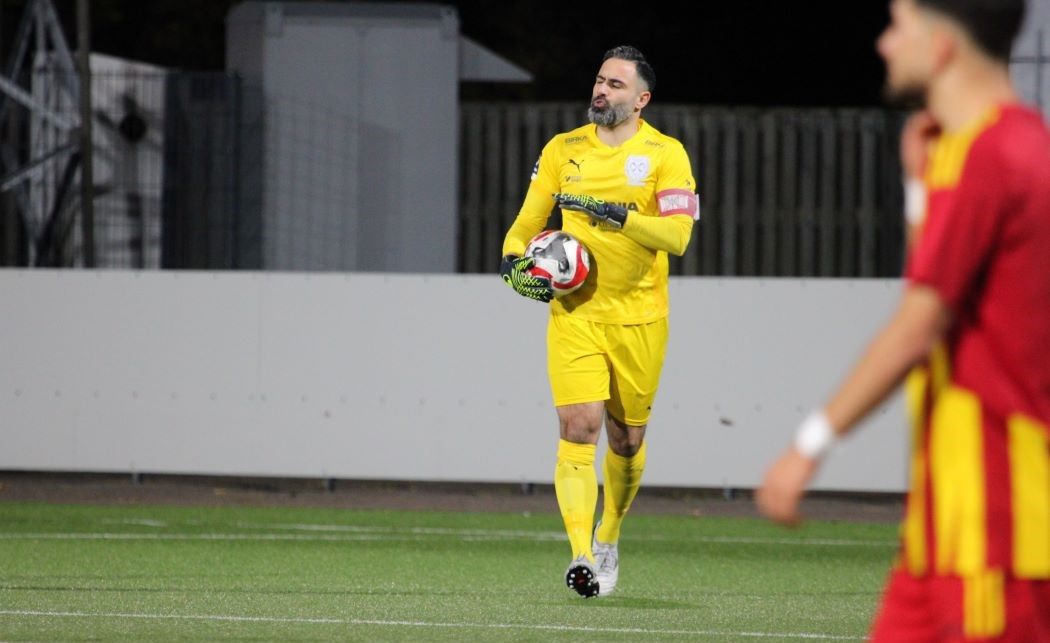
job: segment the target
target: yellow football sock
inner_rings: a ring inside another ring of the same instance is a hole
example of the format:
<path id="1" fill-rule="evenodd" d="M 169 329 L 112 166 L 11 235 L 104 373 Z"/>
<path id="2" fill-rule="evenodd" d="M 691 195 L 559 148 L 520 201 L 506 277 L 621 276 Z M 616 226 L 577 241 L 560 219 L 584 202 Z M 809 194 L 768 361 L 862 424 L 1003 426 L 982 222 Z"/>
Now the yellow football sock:
<path id="1" fill-rule="evenodd" d="M 581 444 L 560 440 L 557 455 L 557 461 L 554 480 L 556 495 L 572 550 L 573 560 L 583 554 L 593 562 L 594 558 L 591 547 L 592 530 L 597 497 L 597 481 L 594 465 L 596 446 L 591 444 Z"/>
<path id="2" fill-rule="evenodd" d="M 604 504 L 601 522 L 596 535 L 599 541 L 605 543 L 616 543 L 620 535 L 621 524 L 639 488 L 646 461 L 646 443 L 644 440 L 635 456 L 626 457 L 616 454 L 611 449 L 607 451 L 603 464 L 604 480 Z"/>

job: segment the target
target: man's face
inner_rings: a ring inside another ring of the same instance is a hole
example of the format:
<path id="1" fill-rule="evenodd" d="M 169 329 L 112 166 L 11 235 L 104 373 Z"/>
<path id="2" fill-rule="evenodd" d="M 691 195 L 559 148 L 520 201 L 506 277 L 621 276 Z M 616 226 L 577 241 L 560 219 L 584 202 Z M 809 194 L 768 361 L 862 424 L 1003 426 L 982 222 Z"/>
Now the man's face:
<path id="1" fill-rule="evenodd" d="M 924 102 L 934 66 L 934 41 L 930 20 L 914 0 L 892 0 L 890 8 L 891 22 L 877 41 L 877 50 L 886 63 L 886 78 L 885 95 L 892 102 Z"/>
<path id="2" fill-rule="evenodd" d="M 587 113 L 591 122 L 604 127 L 613 127 L 625 121 L 637 110 L 644 106 L 648 99 L 649 93 L 642 80 L 638 76 L 635 62 L 614 58 L 610 58 L 603 63 L 597 75 L 592 93 L 592 99 Z"/>

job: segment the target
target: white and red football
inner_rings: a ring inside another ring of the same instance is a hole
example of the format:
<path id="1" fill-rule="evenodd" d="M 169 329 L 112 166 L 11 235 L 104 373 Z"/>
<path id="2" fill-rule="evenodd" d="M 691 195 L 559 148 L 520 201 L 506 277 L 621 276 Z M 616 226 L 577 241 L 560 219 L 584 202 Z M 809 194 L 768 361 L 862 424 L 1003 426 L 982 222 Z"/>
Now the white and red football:
<path id="1" fill-rule="evenodd" d="M 530 242 L 526 249 L 525 255 L 534 259 L 535 265 L 529 269 L 529 274 L 549 278 L 553 288 L 555 297 L 560 297 L 576 291 L 585 281 L 589 273 L 589 255 L 583 244 L 566 232 L 558 230 L 546 230 L 535 236 Z"/>

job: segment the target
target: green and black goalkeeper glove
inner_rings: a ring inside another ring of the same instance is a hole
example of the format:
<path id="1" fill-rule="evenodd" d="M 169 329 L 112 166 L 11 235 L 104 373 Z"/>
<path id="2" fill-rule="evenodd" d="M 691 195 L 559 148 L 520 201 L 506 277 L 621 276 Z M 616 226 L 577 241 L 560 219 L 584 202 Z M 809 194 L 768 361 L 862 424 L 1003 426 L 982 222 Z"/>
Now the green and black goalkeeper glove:
<path id="1" fill-rule="evenodd" d="M 534 266 L 534 259 L 527 257 L 521 257 L 514 255 L 506 255 L 501 259 L 500 274 L 504 281 L 522 296 L 539 301 L 548 302 L 553 298 L 554 292 L 549 279 L 529 274 L 528 269 Z"/>
<path id="2" fill-rule="evenodd" d="M 560 208 L 580 211 L 587 214 L 593 219 L 600 222 L 604 222 L 617 229 L 623 229 L 627 216 L 627 209 L 623 206 L 585 195 L 559 193 L 553 195 L 556 203 Z"/>

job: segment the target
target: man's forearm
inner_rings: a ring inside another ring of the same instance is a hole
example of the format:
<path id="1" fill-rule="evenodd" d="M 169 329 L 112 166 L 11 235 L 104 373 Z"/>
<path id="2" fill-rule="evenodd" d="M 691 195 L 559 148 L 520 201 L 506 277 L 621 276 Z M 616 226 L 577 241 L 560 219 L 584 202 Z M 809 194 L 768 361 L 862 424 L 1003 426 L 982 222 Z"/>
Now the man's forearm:
<path id="1" fill-rule="evenodd" d="M 532 238 L 544 229 L 554 202 L 546 195 L 538 190 L 530 189 L 520 211 L 511 227 L 506 234 L 502 248 L 501 255 L 523 255 L 528 244 Z"/>
<path id="2" fill-rule="evenodd" d="M 905 294 L 899 308 L 890 322 L 874 339 L 841 386 L 824 407 L 827 420 L 838 435 L 847 433 L 870 412 L 892 394 L 913 367 L 924 359 L 946 330 L 951 320 L 950 312 L 933 289 L 922 286 L 911 286 Z"/>
<path id="3" fill-rule="evenodd" d="M 690 240 L 694 220 L 688 215 L 676 215 L 664 217 L 646 216 L 633 213 L 628 216 L 622 231 L 625 236 L 642 245 L 653 250 L 661 250 L 677 256 L 684 254 Z"/>

